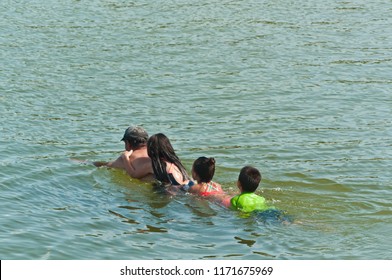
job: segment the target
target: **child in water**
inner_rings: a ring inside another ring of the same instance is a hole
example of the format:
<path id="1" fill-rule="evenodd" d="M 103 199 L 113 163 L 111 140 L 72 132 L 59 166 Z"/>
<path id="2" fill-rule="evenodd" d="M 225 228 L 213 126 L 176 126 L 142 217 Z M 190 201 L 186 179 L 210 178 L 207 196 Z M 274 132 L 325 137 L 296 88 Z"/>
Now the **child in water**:
<path id="1" fill-rule="evenodd" d="M 220 184 L 212 181 L 215 171 L 215 158 L 200 157 L 194 161 L 192 168 L 192 176 L 196 183 L 196 184 L 190 186 L 185 190 L 191 193 L 200 195 L 201 196 L 210 196 L 218 194 L 224 194 Z"/>
<path id="2" fill-rule="evenodd" d="M 247 213 L 252 212 L 256 210 L 260 211 L 264 211 L 270 208 L 267 204 L 265 198 L 254 193 L 258 187 L 261 181 L 262 176 L 258 169 L 250 166 L 246 166 L 241 169 L 237 183 L 237 187 L 240 189 L 241 194 L 235 196 L 230 199 L 230 204 L 231 208 L 242 211 Z"/>
<path id="3" fill-rule="evenodd" d="M 267 205 L 265 198 L 254 193 L 259 185 L 261 181 L 261 175 L 258 169 L 250 166 L 246 166 L 241 169 L 238 179 L 237 186 L 241 193 L 233 197 L 228 195 L 217 196 L 217 201 L 226 207 L 234 210 L 238 210 L 242 212 L 249 213 L 255 211 L 264 211 L 272 208 Z"/>
<path id="4" fill-rule="evenodd" d="M 269 223 L 273 223 L 278 222 L 284 224 L 289 224 L 293 222 L 293 218 L 285 213 L 285 212 L 268 205 L 265 198 L 254 193 L 258 187 L 261 181 L 261 173 L 255 168 L 250 166 L 246 166 L 241 169 L 238 179 L 237 185 L 241 193 L 233 197 L 227 195 L 217 196 L 217 201 L 226 207 L 234 210 L 238 210 L 244 213 L 251 214 L 258 222 Z"/>

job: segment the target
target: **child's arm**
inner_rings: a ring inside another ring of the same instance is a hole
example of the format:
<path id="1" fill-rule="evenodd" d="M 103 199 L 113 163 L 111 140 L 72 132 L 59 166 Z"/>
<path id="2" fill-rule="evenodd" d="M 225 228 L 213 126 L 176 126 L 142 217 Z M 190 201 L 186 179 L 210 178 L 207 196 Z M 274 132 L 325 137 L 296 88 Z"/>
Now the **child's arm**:
<path id="1" fill-rule="evenodd" d="M 222 198 L 221 205 L 227 208 L 231 208 L 231 198 L 233 197 L 229 196 L 226 196 L 223 200 Z"/>
<path id="2" fill-rule="evenodd" d="M 189 193 L 195 194 L 199 194 L 201 191 L 202 193 L 201 184 L 194 184 L 196 185 L 192 185 L 188 190 Z"/>
<path id="3" fill-rule="evenodd" d="M 232 196 L 228 194 L 224 193 L 223 194 L 215 195 L 214 196 L 214 201 L 223 206 L 227 208 L 231 208 L 231 200 Z"/>

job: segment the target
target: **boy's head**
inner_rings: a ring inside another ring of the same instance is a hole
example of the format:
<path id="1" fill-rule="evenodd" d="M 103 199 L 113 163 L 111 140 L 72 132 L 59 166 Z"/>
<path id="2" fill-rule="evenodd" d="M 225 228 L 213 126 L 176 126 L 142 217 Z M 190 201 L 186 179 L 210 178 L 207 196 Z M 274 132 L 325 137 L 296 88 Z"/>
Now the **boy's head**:
<path id="1" fill-rule="evenodd" d="M 250 166 L 246 166 L 241 169 L 238 179 L 239 186 L 241 190 L 241 192 L 253 192 L 257 189 L 262 178 L 261 173 L 255 168 Z"/>
<path id="2" fill-rule="evenodd" d="M 215 159 L 213 158 L 199 157 L 200 158 L 196 159 L 193 165 L 192 170 L 192 177 L 200 183 L 204 182 L 207 183 L 211 181 L 214 175 L 215 171 Z"/>

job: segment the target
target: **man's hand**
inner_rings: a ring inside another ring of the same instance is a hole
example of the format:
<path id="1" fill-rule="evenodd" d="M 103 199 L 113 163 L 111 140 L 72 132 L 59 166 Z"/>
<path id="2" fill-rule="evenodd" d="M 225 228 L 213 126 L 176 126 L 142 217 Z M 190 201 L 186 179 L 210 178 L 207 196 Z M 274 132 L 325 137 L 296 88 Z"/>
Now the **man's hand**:
<path id="1" fill-rule="evenodd" d="M 129 150 L 131 151 L 124 151 L 122 154 L 122 159 L 128 162 L 129 162 L 129 159 L 133 152 L 133 150 Z"/>

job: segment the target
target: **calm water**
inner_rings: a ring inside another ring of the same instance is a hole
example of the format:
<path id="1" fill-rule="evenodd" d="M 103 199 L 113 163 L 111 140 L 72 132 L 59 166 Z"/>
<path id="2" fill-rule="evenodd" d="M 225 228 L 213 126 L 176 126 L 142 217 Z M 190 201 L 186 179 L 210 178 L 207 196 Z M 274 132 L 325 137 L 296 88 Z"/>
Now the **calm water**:
<path id="1" fill-rule="evenodd" d="M 0 258 L 5 259 L 392 259 L 392 179 L 392 2 L 388 0 L 301 0 L 207 0 L 150 1 L 104 0 L 0 0 Z M 276 206 L 294 216 L 297 223 L 289 225 L 261 222 L 188 195 L 172 197 L 154 192 L 150 185 L 131 179 L 122 172 L 81 164 L 73 159 L 93 161 L 115 159 L 124 148 L 120 140 L 125 129 L 130 124 L 141 124 L 151 133 L 164 132 L 172 141 L 173 145 L 188 169 L 198 156 L 214 156 L 219 166 L 215 178 L 228 191 L 235 191 L 235 182 L 240 168 L 248 163 L 262 170 L 264 179 L 258 192 Z"/>

